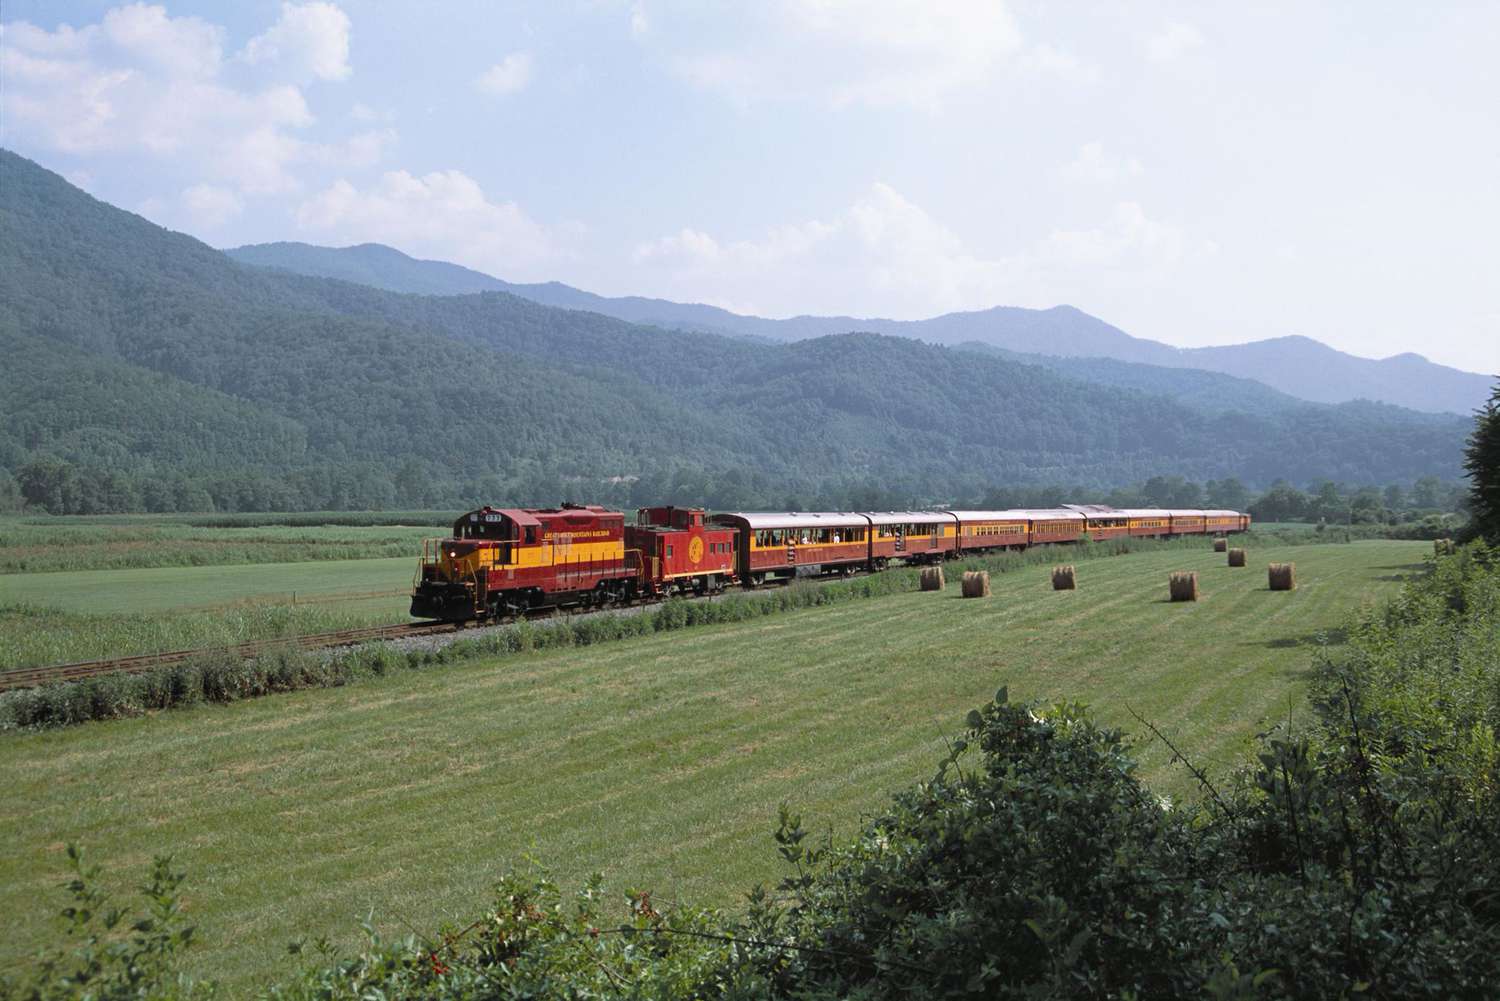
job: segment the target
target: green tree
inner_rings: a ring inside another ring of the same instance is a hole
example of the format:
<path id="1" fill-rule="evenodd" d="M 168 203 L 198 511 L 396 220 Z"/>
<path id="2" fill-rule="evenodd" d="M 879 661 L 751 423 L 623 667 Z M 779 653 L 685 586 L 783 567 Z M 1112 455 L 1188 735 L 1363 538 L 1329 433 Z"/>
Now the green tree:
<path id="1" fill-rule="evenodd" d="M 1250 504 L 1250 512 L 1255 520 L 1263 522 L 1292 521 L 1306 519 L 1309 514 L 1309 498 L 1283 480 L 1276 480 L 1267 492 Z"/>
<path id="2" fill-rule="evenodd" d="M 1221 480 L 1210 480 L 1206 485 L 1206 503 L 1212 508 L 1244 511 L 1250 501 L 1249 491 L 1239 479 L 1231 477 Z"/>
<path id="3" fill-rule="evenodd" d="M 1490 541 L 1500 540 L 1500 383 L 1496 384 L 1487 403 L 1476 415 L 1475 428 L 1468 441 L 1465 456 L 1464 467 L 1470 480 L 1468 503 L 1472 516 L 1472 530 Z"/>
<path id="4" fill-rule="evenodd" d="M 0 512 L 12 512 L 21 510 L 23 502 L 19 486 L 8 470 L 0 469 Z"/>
<path id="5" fill-rule="evenodd" d="M 1415 482 L 1412 494 L 1412 502 L 1414 506 L 1423 509 L 1435 509 L 1441 506 L 1440 492 L 1443 485 L 1438 478 L 1433 476 L 1425 476 L 1420 478 Z"/>
<path id="6" fill-rule="evenodd" d="M 40 457 L 20 469 L 18 477 L 21 494 L 27 504 L 55 514 L 77 513 L 80 501 L 80 485 L 76 470 L 71 464 L 52 457 Z"/>
<path id="7" fill-rule="evenodd" d="M 1385 512 L 1380 491 L 1374 486 L 1360 488 L 1355 494 L 1351 502 L 1351 520 L 1356 523 L 1367 524 L 1379 523 L 1383 520 Z"/>

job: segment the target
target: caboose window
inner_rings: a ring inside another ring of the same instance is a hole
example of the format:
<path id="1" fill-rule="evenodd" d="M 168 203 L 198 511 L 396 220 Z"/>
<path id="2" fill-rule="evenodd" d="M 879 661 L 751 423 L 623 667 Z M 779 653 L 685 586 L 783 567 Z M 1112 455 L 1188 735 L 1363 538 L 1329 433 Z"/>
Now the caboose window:
<path id="1" fill-rule="evenodd" d="M 673 554 L 673 547 L 670 543 L 666 547 L 666 555 L 670 558 Z"/>

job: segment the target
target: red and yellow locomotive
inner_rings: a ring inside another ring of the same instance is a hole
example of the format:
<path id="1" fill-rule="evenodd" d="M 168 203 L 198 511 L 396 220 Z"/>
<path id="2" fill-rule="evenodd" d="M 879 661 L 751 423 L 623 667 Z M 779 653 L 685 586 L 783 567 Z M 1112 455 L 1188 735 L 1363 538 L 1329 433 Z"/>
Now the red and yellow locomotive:
<path id="1" fill-rule="evenodd" d="M 454 621 L 519 614 L 537 608 L 577 605 L 596 606 L 633 599 L 638 589 L 639 567 L 626 551 L 623 514 L 600 507 L 567 505 L 553 509 L 498 509 L 487 506 L 456 519 L 451 538 L 426 541 L 411 605 L 412 616 Z"/>
<path id="2" fill-rule="evenodd" d="M 591 608 L 678 593 L 710 593 L 735 581 L 734 531 L 706 526 L 704 510 L 671 507 L 641 508 L 635 525 L 626 525 L 624 514 L 601 507 L 565 504 L 553 509 L 497 509 L 489 506 L 464 514 L 454 522 L 452 537 L 426 541 L 409 612 L 416 618 L 462 621 L 513 616 L 540 609 L 571 607 Z"/>

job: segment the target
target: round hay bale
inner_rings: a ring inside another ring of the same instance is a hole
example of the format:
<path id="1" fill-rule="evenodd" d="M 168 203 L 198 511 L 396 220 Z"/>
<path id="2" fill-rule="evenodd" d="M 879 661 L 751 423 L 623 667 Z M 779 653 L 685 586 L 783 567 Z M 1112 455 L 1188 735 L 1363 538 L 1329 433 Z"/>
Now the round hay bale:
<path id="1" fill-rule="evenodd" d="M 921 591 L 942 591 L 945 587 L 945 579 L 943 567 L 928 567 L 921 570 L 920 583 Z"/>
<path id="2" fill-rule="evenodd" d="M 1198 598 L 1197 572 L 1173 572 L 1169 577 L 1169 593 L 1171 602 L 1196 602 Z"/>
<path id="3" fill-rule="evenodd" d="M 1076 581 L 1076 571 L 1073 565 L 1056 566 L 1052 571 L 1052 583 L 1054 590 L 1075 590 L 1077 586 Z"/>
<path id="4" fill-rule="evenodd" d="M 1453 540 L 1449 538 L 1434 539 L 1434 555 L 1438 556 L 1449 555 L 1453 554 L 1455 550 Z"/>
<path id="5" fill-rule="evenodd" d="M 1214 545 L 1214 552 L 1227 552 L 1227 538 L 1221 537 L 1213 539 Z"/>
<path id="6" fill-rule="evenodd" d="M 1270 563 L 1268 569 L 1269 589 L 1273 591 L 1287 591 L 1294 590 L 1296 586 L 1295 579 L 1295 563 Z"/>
<path id="7" fill-rule="evenodd" d="M 1228 550 L 1228 567 L 1247 567 L 1247 559 L 1246 550 L 1242 548 L 1233 548 Z"/>
<path id="8" fill-rule="evenodd" d="M 967 598 L 990 597 L 990 585 L 988 572 L 984 571 L 971 572 L 964 572 L 961 582 L 962 597 Z"/>

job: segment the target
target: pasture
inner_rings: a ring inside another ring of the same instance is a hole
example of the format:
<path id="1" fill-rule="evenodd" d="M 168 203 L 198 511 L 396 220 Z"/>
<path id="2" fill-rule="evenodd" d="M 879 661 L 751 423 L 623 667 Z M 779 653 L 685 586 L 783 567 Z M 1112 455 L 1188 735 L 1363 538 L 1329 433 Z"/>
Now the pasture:
<path id="1" fill-rule="evenodd" d="M 1358 609 L 1390 596 L 1431 550 L 1431 543 L 1376 541 L 1341 545 L 1251 546 L 1249 569 L 1231 570 L 1209 549 L 1150 552 L 1079 564 L 1079 590 L 1052 592 L 1047 565 L 992 577 L 993 597 L 963 601 L 954 580 L 943 593 L 907 593 L 734 623 L 389 676 L 344 689 L 317 690 L 0 739 L 8 806 L 0 820 L 0 907 L 15 931 L 0 943 L 0 964 L 15 964 L 53 933 L 48 918 L 61 905 L 62 847 L 72 839 L 109 864 L 114 886 L 126 891 L 154 853 L 171 850 L 188 870 L 187 905 L 201 932 L 193 967 L 240 988 L 284 971 L 286 942 L 324 933 L 349 944 L 367 912 L 390 935 L 473 914 L 495 875 L 533 855 L 573 887 L 591 870 L 604 871 L 611 889 L 652 888 L 658 898 L 735 905 L 749 886 L 779 876 L 770 833 L 783 800 L 803 811 L 810 827 L 846 834 L 893 790 L 927 776 L 966 712 L 1008 684 L 1012 697 L 1086 701 L 1106 720 L 1140 735 L 1130 708 L 1161 727 L 1196 764 L 1220 775 L 1241 763 L 1249 737 L 1269 721 L 1298 716 L 1309 661 Z M 1193 795 L 1192 782 L 1158 743 L 1142 755 L 1148 779 L 1163 795 Z M 1199 572 L 1201 601 L 1169 605 L 1165 577 L 1175 568 Z M 1299 587 L 1295 592 L 1268 592 L 1265 566 L 1270 561 L 1296 561 Z"/>
<path id="2" fill-rule="evenodd" d="M 130 515 L 61 517 L 0 515 L 0 575 L 161 567 L 215 566 L 399 557 L 419 553 L 422 539 L 440 534 L 454 516 L 445 513 L 415 512 L 382 514 L 214 515 Z"/>
<path id="3" fill-rule="evenodd" d="M 152 568 L 0 575 L 0 667 L 26 666 L 236 643 L 405 620 L 416 555 L 391 558 L 225 566 Z"/>

